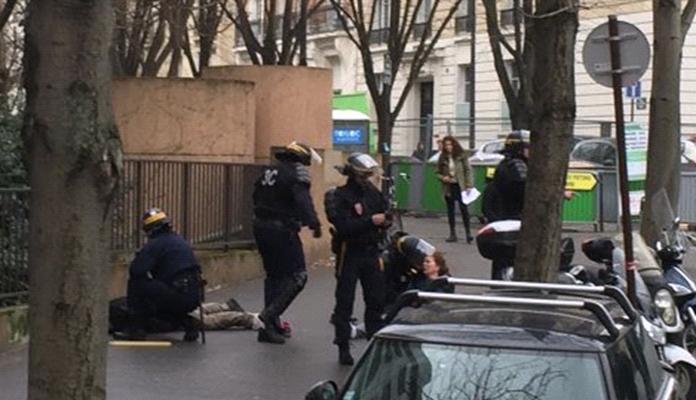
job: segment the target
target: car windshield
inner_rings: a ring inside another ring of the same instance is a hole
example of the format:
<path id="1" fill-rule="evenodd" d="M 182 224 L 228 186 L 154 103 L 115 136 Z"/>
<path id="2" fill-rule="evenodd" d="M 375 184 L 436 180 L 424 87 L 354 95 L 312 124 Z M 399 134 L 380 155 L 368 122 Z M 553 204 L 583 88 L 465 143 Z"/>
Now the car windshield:
<path id="1" fill-rule="evenodd" d="M 424 400 L 428 399 L 447 400 L 539 400 L 563 399 L 568 400 L 607 399 L 597 355 L 582 353 L 566 353 L 538 350 L 519 350 L 463 346 L 379 339 L 373 344 L 346 387 L 342 400 L 378 400 L 393 399 Z"/>

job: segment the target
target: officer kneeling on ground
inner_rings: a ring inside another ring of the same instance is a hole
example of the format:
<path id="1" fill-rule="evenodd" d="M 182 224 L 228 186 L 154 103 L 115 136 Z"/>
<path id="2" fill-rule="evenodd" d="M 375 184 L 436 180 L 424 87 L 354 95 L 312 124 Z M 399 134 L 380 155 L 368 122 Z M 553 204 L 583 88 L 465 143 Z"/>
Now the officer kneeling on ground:
<path id="1" fill-rule="evenodd" d="M 174 328 L 184 328 L 185 332 L 184 341 L 195 341 L 198 336 L 198 329 L 194 319 L 188 315 L 198 306 L 201 298 L 200 270 L 190 244 L 183 238 L 172 230 L 171 221 L 164 212 L 156 208 L 152 208 L 143 215 L 143 228 L 148 237 L 148 241 L 136 255 L 130 266 L 127 293 L 127 303 L 129 315 L 129 324 L 125 331 L 113 333 L 115 338 L 129 340 L 145 340 L 149 321 L 156 320 L 168 323 Z"/>
<path id="2" fill-rule="evenodd" d="M 377 162 L 367 154 L 355 153 L 348 157 L 347 162 L 339 171 L 348 177 L 346 185 L 328 191 L 325 196 L 325 206 L 328 219 L 333 225 L 335 229 L 332 246 L 337 256 L 336 272 L 337 284 L 335 293 L 336 301 L 332 321 L 335 326 L 335 336 L 334 343 L 339 347 L 339 363 L 345 365 L 353 365 L 353 359 L 350 353 L 349 342 L 351 331 L 350 319 L 352 314 L 357 280 L 361 281 L 365 306 L 365 317 L 366 331 L 368 338 L 378 331 L 383 325 L 382 315 L 385 303 L 385 284 L 380 262 L 380 251 L 379 244 L 383 240 L 388 222 L 386 214 L 387 203 L 383 195 L 369 180 L 379 169 Z"/>
<path id="3" fill-rule="evenodd" d="M 315 239 L 321 237 L 321 227 L 315 211 L 310 193 L 310 177 L 308 168 L 313 158 L 321 163 L 321 159 L 311 147 L 293 142 L 275 155 L 280 164 L 265 169 L 261 176 L 256 181 L 253 195 L 255 220 L 254 225 L 254 235 L 262 260 L 266 276 L 264 283 L 264 308 L 258 317 L 264 322 L 264 328 L 259 330 L 257 341 L 282 344 L 289 335 L 289 330 L 280 325 L 280 316 L 303 289 L 307 281 L 307 275 L 302 243 L 298 234 L 302 226 L 306 226 L 313 231 Z"/>

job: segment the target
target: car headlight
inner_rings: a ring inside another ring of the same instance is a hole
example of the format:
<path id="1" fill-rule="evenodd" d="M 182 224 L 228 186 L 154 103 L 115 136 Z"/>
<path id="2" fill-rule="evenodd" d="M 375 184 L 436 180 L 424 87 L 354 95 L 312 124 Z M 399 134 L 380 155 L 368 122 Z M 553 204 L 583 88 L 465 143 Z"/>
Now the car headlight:
<path id="1" fill-rule="evenodd" d="M 659 289 L 655 294 L 653 302 L 658 314 L 665 325 L 669 327 L 674 327 L 678 325 L 678 313 L 672 294 L 666 289 Z"/>

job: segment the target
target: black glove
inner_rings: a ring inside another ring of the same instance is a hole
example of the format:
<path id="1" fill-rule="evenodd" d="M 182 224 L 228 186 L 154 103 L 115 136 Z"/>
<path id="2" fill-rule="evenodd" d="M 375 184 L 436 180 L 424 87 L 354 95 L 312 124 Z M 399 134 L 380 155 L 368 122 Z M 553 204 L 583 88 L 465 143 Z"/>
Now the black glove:
<path id="1" fill-rule="evenodd" d="M 317 238 L 321 238 L 322 234 L 321 226 L 319 225 L 310 228 L 313 232 L 313 237 L 319 239 Z"/>

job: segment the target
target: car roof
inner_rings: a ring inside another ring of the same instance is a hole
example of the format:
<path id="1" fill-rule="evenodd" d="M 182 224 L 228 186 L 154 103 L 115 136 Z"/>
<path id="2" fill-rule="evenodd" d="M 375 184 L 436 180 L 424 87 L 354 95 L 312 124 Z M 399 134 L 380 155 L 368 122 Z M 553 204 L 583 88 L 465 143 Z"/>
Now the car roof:
<path id="1" fill-rule="evenodd" d="M 604 325 L 591 312 L 581 309 L 567 309 L 541 308 L 534 306 L 513 304 L 507 305 L 494 305 L 474 302 L 465 304 L 442 301 L 433 301 L 416 308 L 410 307 L 403 308 L 392 321 L 394 325 L 379 333 L 389 335 L 418 333 L 417 338 L 426 341 L 455 341 L 460 344 L 480 345 L 495 344 L 486 339 L 486 335 L 467 334 L 472 329 L 477 332 L 489 331 L 496 334 L 498 340 L 504 340 L 503 336 L 508 337 L 508 342 L 518 347 L 531 348 L 545 348 L 552 344 L 560 349 L 575 351 L 601 351 L 619 339 L 625 331 L 632 328 L 632 324 L 617 302 L 604 296 L 588 294 L 580 295 L 557 295 L 526 292 L 522 297 L 551 300 L 591 300 L 599 303 L 605 307 L 620 329 L 620 334 L 618 338 L 609 335 Z M 521 291 L 509 290 L 498 290 L 493 292 L 495 296 L 519 296 Z M 443 326 L 455 327 L 446 329 L 449 334 L 443 336 Z M 529 334 L 540 339 L 530 341 Z"/>
<path id="2" fill-rule="evenodd" d="M 557 332 L 540 329 L 510 327 L 487 324 L 436 324 L 414 325 L 397 323 L 388 326 L 377 333 L 375 337 L 390 340 L 402 340 L 450 345 L 535 350 L 586 352 L 600 353 L 604 352 L 606 344 L 601 341 L 574 335 L 562 334 Z"/>

